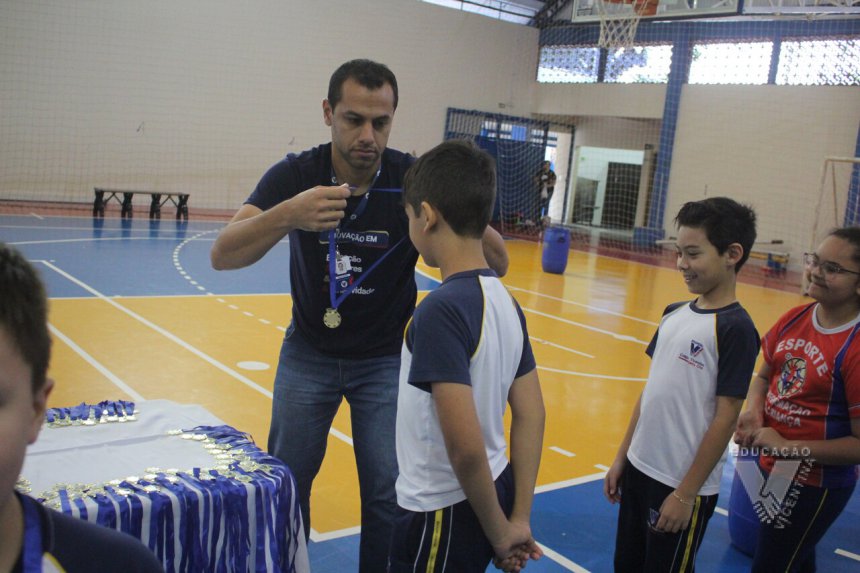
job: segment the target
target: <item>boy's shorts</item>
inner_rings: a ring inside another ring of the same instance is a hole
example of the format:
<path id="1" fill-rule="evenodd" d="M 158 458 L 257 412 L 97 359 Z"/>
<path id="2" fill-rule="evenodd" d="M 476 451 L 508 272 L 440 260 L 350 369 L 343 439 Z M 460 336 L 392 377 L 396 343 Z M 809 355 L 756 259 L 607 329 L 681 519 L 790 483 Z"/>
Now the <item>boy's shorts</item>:
<path id="1" fill-rule="evenodd" d="M 468 500 L 430 512 L 414 512 L 398 507 L 395 514 L 394 529 L 389 557 L 388 573 L 397 573 L 418 571 L 432 573 L 452 572 L 463 573 L 484 573 L 493 557 L 493 550 Z M 511 514 L 514 498 L 514 485 L 512 468 L 509 464 L 496 480 L 495 485 L 500 506 L 507 517 Z"/>

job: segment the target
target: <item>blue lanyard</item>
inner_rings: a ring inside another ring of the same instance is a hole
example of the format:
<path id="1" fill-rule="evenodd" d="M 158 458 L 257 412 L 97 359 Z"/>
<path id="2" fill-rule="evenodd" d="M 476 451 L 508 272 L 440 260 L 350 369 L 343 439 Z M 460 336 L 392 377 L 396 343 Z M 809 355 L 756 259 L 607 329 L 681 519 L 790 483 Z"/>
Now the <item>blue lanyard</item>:
<path id="1" fill-rule="evenodd" d="M 381 257 L 370 266 L 355 282 L 350 285 L 341 293 L 340 297 L 336 297 L 336 249 L 335 245 L 334 230 L 330 236 L 329 245 L 329 253 L 330 295 L 331 307 L 336 310 L 344 300 L 371 274 L 373 270 L 389 256 L 399 245 L 405 241 L 406 237 L 403 237 Z"/>
<path id="2" fill-rule="evenodd" d="M 23 509 L 24 519 L 24 535 L 22 553 L 22 569 L 23 573 L 40 573 L 42 570 L 42 554 L 43 552 L 41 530 L 41 525 L 38 513 L 34 505 L 36 502 L 29 498 L 23 495 L 18 497 Z"/>
<path id="3" fill-rule="evenodd" d="M 340 296 L 336 295 L 336 261 L 338 254 L 336 246 L 337 238 L 337 231 L 341 228 L 345 229 L 363 214 L 369 201 L 371 191 L 382 192 L 401 193 L 401 188 L 373 188 L 381 172 L 381 165 L 375 175 L 366 193 L 346 224 L 328 232 L 329 246 L 329 286 L 331 307 L 336 310 L 342 303 L 372 272 L 382 262 L 404 241 L 406 237 L 402 238 L 381 257 L 376 261 L 353 283 L 343 290 Z M 332 183 L 337 184 L 337 179 L 332 171 Z"/>

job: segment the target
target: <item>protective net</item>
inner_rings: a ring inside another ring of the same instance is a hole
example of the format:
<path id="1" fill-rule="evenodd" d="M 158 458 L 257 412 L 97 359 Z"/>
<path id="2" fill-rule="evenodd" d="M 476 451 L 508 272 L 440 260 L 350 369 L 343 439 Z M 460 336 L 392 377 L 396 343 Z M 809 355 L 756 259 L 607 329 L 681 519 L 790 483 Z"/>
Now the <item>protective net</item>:
<path id="1" fill-rule="evenodd" d="M 638 26 L 643 16 L 654 16 L 658 5 L 656 0 L 595 0 L 594 4 L 600 20 L 600 35 L 598 41 L 598 46 L 604 48 L 628 48 L 634 45 Z"/>
<path id="2" fill-rule="evenodd" d="M 601 47 L 598 17 L 584 25 L 557 20 L 542 30 L 415 2 L 378 0 L 385 9 L 371 13 L 346 0 L 303 4 L 300 11 L 278 1 L 249 12 L 236 3 L 201 0 L 135 2 L 39 0 L 0 1 L 0 198 L 91 203 L 94 187 L 190 192 L 191 218 L 199 208 L 237 209 L 267 168 L 283 156 L 327 141 L 330 134 L 318 111 L 333 67 L 356 53 L 349 39 L 357 26 L 386 27 L 371 56 L 386 62 L 398 76 L 402 96 L 389 146 L 421 154 L 447 137 L 469 137 L 496 156 L 500 183 L 495 222 L 506 234 L 537 239 L 549 223 L 570 228 L 575 247 L 672 258 L 656 248 L 675 234 L 674 216 L 685 202 L 720 195 L 732 197 L 757 209 L 760 243 L 751 267 L 769 280 L 800 282 L 800 253 L 809 250 L 813 226 L 830 227 L 816 214 L 825 157 L 857 157 L 860 116 L 860 20 L 850 16 L 763 15 L 669 21 L 640 20 L 632 47 Z M 856 209 L 846 209 L 860 193 L 856 180 L 841 174 L 836 175 L 843 224 L 860 222 Z M 306 58 L 295 58 L 313 37 L 322 21 L 333 44 Z M 544 160 L 557 177 L 552 194 L 542 181 Z"/>

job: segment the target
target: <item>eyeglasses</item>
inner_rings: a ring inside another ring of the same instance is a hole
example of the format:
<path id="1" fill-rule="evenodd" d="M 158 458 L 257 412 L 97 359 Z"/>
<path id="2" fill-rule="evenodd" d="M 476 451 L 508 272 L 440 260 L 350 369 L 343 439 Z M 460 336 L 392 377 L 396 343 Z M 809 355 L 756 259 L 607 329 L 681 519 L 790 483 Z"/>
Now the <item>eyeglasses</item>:
<path id="1" fill-rule="evenodd" d="M 825 278 L 846 273 L 856 275 L 860 275 L 860 272 L 848 270 L 835 263 L 829 261 L 821 262 L 815 253 L 804 253 L 803 257 L 803 261 L 806 267 L 811 268 L 820 268 L 825 277 Z"/>

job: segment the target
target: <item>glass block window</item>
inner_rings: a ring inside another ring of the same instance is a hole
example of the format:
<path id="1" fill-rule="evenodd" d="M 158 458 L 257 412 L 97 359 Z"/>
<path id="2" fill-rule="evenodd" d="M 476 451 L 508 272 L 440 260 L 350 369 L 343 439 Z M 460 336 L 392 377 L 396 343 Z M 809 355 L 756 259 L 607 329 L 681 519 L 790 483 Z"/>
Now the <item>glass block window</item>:
<path id="1" fill-rule="evenodd" d="M 593 83 L 597 81 L 600 50 L 596 47 L 565 46 L 553 45 L 541 47 L 537 77 L 537 81 L 543 83 Z"/>
<path id="2" fill-rule="evenodd" d="M 604 82 L 623 83 L 666 83 L 670 72 L 672 53 L 672 45 L 651 45 L 647 46 L 636 46 L 629 48 L 610 49 L 607 54 L 607 60 L 604 78 Z"/>
<path id="3" fill-rule="evenodd" d="M 860 39 L 830 39 L 826 40 L 802 40 L 782 42 L 776 78 L 776 84 L 784 85 L 860 85 Z"/>
<path id="4" fill-rule="evenodd" d="M 710 43 L 696 44 L 693 48 L 692 60 L 688 82 L 692 84 L 732 84 L 767 85 L 773 44 L 769 42 L 744 42 Z"/>

